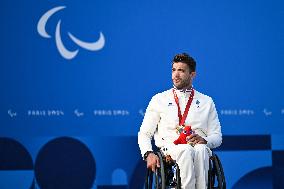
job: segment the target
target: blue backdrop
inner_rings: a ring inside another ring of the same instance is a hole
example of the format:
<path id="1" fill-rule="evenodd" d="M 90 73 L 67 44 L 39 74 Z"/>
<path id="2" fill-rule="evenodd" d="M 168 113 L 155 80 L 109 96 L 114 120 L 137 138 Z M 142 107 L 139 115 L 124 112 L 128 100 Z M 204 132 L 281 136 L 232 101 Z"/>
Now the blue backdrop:
<path id="1" fill-rule="evenodd" d="M 189 52 L 197 60 L 197 77 L 193 85 L 197 90 L 210 96 L 214 99 L 218 111 L 224 137 L 223 144 L 216 152 L 222 160 L 227 180 L 228 188 L 282 188 L 284 181 L 284 104 L 283 97 L 284 77 L 282 73 L 284 57 L 284 3 L 280 0 L 201 1 L 185 0 L 172 1 L 168 0 L 144 1 L 126 0 L 122 1 L 110 0 L 37 1 L 3 0 L 0 4 L 0 25 L 1 57 L 0 82 L 2 90 L 0 103 L 0 189 L 48 188 L 59 189 L 82 188 L 143 188 L 145 165 L 141 158 L 137 143 L 137 134 L 147 105 L 152 96 L 171 87 L 171 59 L 176 53 Z"/>

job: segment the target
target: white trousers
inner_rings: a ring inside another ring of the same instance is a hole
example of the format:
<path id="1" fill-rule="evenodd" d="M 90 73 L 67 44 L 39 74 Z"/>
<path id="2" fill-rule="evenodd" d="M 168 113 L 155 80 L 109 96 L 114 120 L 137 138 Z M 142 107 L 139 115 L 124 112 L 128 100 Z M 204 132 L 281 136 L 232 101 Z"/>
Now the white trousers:
<path id="1" fill-rule="evenodd" d="M 181 144 L 177 145 L 172 144 L 164 146 L 162 149 L 165 149 L 165 154 L 169 154 L 172 158 L 172 159 L 176 161 L 179 166 L 181 179 L 182 189 L 206 189 L 207 187 L 208 180 L 209 158 L 211 155 L 211 150 L 204 144 L 196 144 L 193 148 L 191 145 L 187 144 Z"/>

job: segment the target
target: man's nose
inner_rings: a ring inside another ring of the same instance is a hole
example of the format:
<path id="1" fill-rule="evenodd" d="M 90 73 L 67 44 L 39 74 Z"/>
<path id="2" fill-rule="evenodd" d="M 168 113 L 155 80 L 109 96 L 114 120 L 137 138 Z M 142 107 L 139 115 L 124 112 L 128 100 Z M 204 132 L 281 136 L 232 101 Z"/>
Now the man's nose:
<path id="1" fill-rule="evenodd" d="M 174 79 L 175 77 L 179 77 L 179 73 L 177 72 L 173 72 Z"/>

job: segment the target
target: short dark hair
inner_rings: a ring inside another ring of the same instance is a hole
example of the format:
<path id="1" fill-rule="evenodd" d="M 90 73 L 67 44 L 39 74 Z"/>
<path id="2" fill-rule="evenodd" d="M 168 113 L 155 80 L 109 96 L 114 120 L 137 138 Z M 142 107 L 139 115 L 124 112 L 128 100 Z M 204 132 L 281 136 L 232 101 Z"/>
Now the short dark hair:
<path id="1" fill-rule="evenodd" d="M 196 68 L 196 62 L 189 54 L 185 53 L 183 53 L 175 55 L 172 62 L 174 63 L 181 62 L 187 64 L 190 70 L 190 72 L 195 72 Z"/>

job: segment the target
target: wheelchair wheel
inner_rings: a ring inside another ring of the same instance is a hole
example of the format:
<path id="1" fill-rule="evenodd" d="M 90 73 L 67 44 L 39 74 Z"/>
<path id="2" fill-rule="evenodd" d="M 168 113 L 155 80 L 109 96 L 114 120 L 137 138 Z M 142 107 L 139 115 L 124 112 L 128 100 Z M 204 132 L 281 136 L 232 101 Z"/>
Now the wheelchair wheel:
<path id="1" fill-rule="evenodd" d="M 163 160 L 162 156 L 160 152 L 157 152 L 156 155 L 158 156 L 160 163 L 160 167 L 155 169 L 157 170 L 153 173 L 152 170 L 148 169 L 147 169 L 145 185 L 145 189 L 166 189 L 165 183 L 165 173 Z"/>
<path id="2" fill-rule="evenodd" d="M 226 185 L 224 173 L 222 165 L 219 158 L 214 152 L 210 158 L 209 162 L 208 179 L 208 189 L 226 189 Z M 215 182 L 217 181 L 217 186 L 215 186 Z"/>
<path id="3" fill-rule="evenodd" d="M 181 183 L 180 170 L 178 164 L 176 164 L 177 168 L 176 173 L 177 184 L 176 189 L 181 189 Z"/>
<path id="4" fill-rule="evenodd" d="M 225 177 L 222 165 L 220 160 L 218 156 L 215 154 L 215 158 L 217 162 L 217 164 L 219 167 L 217 169 L 219 173 L 220 174 L 218 174 L 220 178 L 219 178 L 218 182 L 220 180 L 221 185 L 220 188 L 222 189 L 226 189 L 226 184 Z"/>

